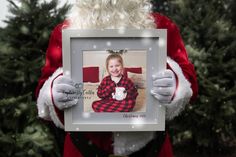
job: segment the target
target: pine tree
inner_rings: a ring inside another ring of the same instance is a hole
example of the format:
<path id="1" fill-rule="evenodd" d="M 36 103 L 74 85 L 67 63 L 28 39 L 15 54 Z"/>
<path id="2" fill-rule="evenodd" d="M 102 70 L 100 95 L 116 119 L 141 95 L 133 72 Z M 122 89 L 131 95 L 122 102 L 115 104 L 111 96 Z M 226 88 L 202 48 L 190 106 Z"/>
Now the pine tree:
<path id="1" fill-rule="evenodd" d="M 33 156 L 37 157 L 46 156 L 59 156 L 59 153 L 54 141 L 54 137 L 50 133 L 49 128 L 37 119 L 37 114 L 36 103 L 34 99 L 34 92 L 40 73 L 40 68 L 42 67 L 50 33 L 54 26 L 59 23 L 62 22 L 69 8 L 67 4 L 59 8 L 57 0 L 53 0 L 49 2 L 41 2 L 38 0 L 8 0 L 9 4 L 9 10 L 11 14 L 6 21 L 7 25 L 6 27 L 0 29 L 0 100 L 0 117 L 1 121 L 0 126 L 0 156 L 8 157 L 17 156 Z"/>
<path id="2" fill-rule="evenodd" d="M 200 0 L 196 2 L 188 0 L 171 0 L 168 4 L 168 11 L 163 13 L 171 17 L 179 27 L 185 43 L 190 58 L 194 64 L 196 69 L 199 85 L 199 96 L 196 102 L 192 105 L 188 105 L 183 114 L 170 123 L 170 129 L 173 133 L 173 140 L 176 145 L 179 144 L 187 143 L 184 148 L 196 151 L 204 152 L 209 155 L 215 153 L 224 152 L 235 149 L 236 145 L 236 120 L 235 116 L 236 106 L 236 89 L 235 85 L 236 67 L 236 58 L 235 54 L 236 44 L 236 29 L 232 22 L 234 22 L 235 17 L 231 16 L 234 14 L 233 9 L 228 9 L 235 7 L 235 1 L 229 0 L 212 0 L 210 1 Z"/>

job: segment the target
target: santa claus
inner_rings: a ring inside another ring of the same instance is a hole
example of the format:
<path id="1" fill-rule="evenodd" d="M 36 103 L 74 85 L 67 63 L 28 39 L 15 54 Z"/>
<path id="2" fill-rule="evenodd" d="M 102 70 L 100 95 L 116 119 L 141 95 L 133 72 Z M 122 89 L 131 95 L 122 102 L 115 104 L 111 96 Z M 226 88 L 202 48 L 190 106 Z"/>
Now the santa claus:
<path id="1" fill-rule="evenodd" d="M 66 21 L 56 26 L 51 35 L 46 55 L 46 60 L 36 91 L 38 112 L 38 116 L 43 119 L 50 121 L 58 128 L 64 129 L 64 123 L 63 110 L 78 104 L 76 97 L 76 89 L 73 80 L 67 77 L 63 76 L 62 65 L 62 29 L 66 28 L 77 29 L 139 29 L 156 28 L 167 29 L 167 70 L 152 75 L 153 86 L 150 92 L 162 105 L 166 107 L 166 119 L 171 120 L 183 110 L 190 100 L 195 98 L 197 93 L 197 85 L 196 76 L 193 65 L 189 61 L 184 45 L 177 26 L 168 18 L 158 13 L 151 13 L 151 5 L 149 0 L 77 0 L 72 9 Z M 173 157 L 172 150 L 168 134 L 164 132 L 87 132 L 69 133 L 65 133 L 64 150 L 64 157 L 105 157 L 113 154 L 123 156 L 136 157 L 140 156 L 145 157 Z"/>

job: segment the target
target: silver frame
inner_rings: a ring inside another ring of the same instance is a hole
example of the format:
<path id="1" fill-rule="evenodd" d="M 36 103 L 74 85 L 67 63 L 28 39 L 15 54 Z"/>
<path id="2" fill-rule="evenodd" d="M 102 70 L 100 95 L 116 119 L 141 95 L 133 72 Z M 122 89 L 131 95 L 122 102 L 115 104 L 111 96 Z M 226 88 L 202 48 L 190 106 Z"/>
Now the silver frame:
<path id="1" fill-rule="evenodd" d="M 83 56 L 83 50 L 92 50 L 125 49 L 141 49 L 147 51 L 147 71 L 146 82 L 147 86 L 146 95 L 147 105 L 146 112 L 132 112 L 106 113 L 108 112 L 100 113 L 84 113 L 82 107 L 83 101 L 81 98 L 76 106 L 64 111 L 65 119 L 65 130 L 68 131 L 160 131 L 165 130 L 165 107 L 159 104 L 159 102 L 149 93 L 152 86 L 152 80 L 151 75 L 160 71 L 166 69 L 167 47 L 167 33 L 166 29 L 145 29 L 141 30 L 137 29 L 126 29 L 122 30 L 116 29 L 90 30 L 64 29 L 62 32 L 63 70 L 63 74 L 69 76 L 77 83 L 83 82 L 82 78 Z M 77 73 L 73 72 L 76 66 Z M 108 45 L 106 41 L 111 42 Z M 96 47 L 92 46 L 96 43 Z"/>

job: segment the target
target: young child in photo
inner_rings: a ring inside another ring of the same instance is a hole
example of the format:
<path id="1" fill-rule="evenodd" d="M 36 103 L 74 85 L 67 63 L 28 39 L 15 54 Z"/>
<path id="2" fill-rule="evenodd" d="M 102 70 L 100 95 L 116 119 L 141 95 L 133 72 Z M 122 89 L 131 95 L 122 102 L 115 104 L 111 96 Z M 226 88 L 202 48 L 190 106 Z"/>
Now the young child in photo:
<path id="1" fill-rule="evenodd" d="M 133 109 L 135 105 L 135 101 L 138 94 L 136 89 L 133 83 L 130 79 L 123 75 L 123 70 L 124 68 L 122 56 L 117 53 L 113 53 L 108 56 L 106 60 L 106 68 L 109 74 L 109 75 L 104 78 L 98 88 L 97 93 L 98 97 L 102 99 L 101 100 L 95 101 L 93 102 L 92 107 L 95 112 L 131 112 Z"/>

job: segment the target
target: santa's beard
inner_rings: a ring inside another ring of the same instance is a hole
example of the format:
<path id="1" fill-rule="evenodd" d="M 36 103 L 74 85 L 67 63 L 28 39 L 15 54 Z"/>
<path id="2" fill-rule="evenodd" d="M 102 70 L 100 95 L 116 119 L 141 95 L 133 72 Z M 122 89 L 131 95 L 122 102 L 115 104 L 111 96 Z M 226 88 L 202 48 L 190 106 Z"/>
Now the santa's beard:
<path id="1" fill-rule="evenodd" d="M 155 28 L 154 20 L 150 14 L 151 10 L 151 5 L 149 0 L 77 0 L 70 12 L 68 18 L 70 22 L 70 28 L 79 29 L 117 29 L 134 28 L 138 29 L 151 28 Z"/>

